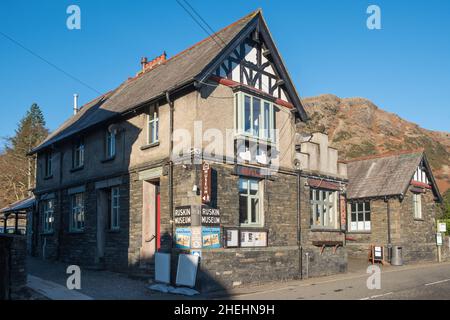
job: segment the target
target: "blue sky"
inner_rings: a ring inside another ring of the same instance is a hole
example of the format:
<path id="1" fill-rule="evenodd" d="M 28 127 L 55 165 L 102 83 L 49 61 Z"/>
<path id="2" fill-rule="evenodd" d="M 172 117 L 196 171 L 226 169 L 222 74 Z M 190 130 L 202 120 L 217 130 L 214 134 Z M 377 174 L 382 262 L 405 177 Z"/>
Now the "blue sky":
<path id="1" fill-rule="evenodd" d="M 216 1 L 190 0 L 191 4 L 214 29 L 218 30 L 260 7 L 301 96 L 305 97 L 327 93 L 335 94 L 341 97 L 366 97 L 380 107 L 428 129 L 450 131 L 450 1 L 443 0 L 421 1 L 368 1 L 360 0 L 326 1 L 238 0 Z M 28 48 L 100 92 L 107 92 L 138 71 L 141 56 L 152 58 L 166 51 L 170 57 L 208 36 L 174 0 L 160 1 L 113 1 L 99 0 L 77 1 L 47 0 L 35 1 L 1 0 L 0 5 L 0 31 L 19 42 Z M 0 35 L 0 137 L 12 135 L 18 122 L 33 102 L 38 103 L 43 110 L 49 128 L 53 130 L 72 114 L 72 93 L 79 93 L 82 105 L 96 97 L 97 93 L 59 72 Z M 366 26 L 366 9 L 371 3 L 381 7 L 382 30 L 369 30 Z M 68 30 L 66 26 L 66 9 L 71 3 L 81 7 L 81 30 Z"/>

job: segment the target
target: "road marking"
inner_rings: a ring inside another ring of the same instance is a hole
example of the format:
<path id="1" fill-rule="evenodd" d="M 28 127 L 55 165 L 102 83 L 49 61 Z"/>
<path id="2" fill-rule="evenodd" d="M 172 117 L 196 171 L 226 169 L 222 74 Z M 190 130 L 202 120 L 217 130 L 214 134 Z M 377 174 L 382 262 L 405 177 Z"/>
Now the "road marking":
<path id="1" fill-rule="evenodd" d="M 359 278 L 366 278 L 368 274 L 359 274 L 355 273 L 350 275 L 341 274 L 329 276 L 331 279 L 324 280 L 320 281 L 320 277 L 316 278 L 314 282 L 310 283 L 302 283 L 303 281 L 307 281 L 311 279 L 299 280 L 300 284 L 294 284 L 283 287 L 273 289 L 269 289 L 255 292 L 238 294 L 240 293 L 230 293 L 231 298 L 237 298 L 258 295 L 277 292 L 286 290 L 290 288 L 301 288 L 308 287 L 314 285 L 318 285 L 325 284 L 342 281 L 358 279 Z M 382 274 L 394 273 L 406 271 L 412 271 L 420 269 L 424 269 L 432 267 L 441 267 L 445 265 L 450 265 L 450 262 L 444 262 L 442 263 L 430 263 L 399 267 L 400 268 L 396 269 L 382 271 Z M 337 276 L 339 277 L 340 278 L 332 278 Z M 344 277 L 340 277 L 341 275 Z"/>
<path id="2" fill-rule="evenodd" d="M 430 286 L 432 285 L 444 283 L 450 281 L 450 279 L 446 279 L 446 280 L 437 281 L 432 283 L 425 284 L 425 286 Z"/>
<path id="3" fill-rule="evenodd" d="M 359 300 L 367 300 L 374 299 L 386 296 L 391 295 L 394 293 L 392 292 L 388 292 L 388 293 L 377 295 L 376 295 L 369 297 L 362 298 Z"/>

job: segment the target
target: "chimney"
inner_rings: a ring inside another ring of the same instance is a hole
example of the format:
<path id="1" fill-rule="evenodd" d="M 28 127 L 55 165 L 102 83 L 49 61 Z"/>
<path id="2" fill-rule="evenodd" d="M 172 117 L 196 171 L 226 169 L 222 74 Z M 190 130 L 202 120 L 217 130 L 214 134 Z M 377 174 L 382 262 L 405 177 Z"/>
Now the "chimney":
<path id="1" fill-rule="evenodd" d="M 74 94 L 73 97 L 74 97 L 73 104 L 73 112 L 75 116 L 78 112 L 79 111 L 78 106 L 78 94 Z"/>
<path id="2" fill-rule="evenodd" d="M 150 61 L 148 61 L 146 57 L 141 58 L 141 63 L 142 69 L 140 73 L 139 74 L 146 72 L 153 69 L 158 66 L 165 62 L 167 59 L 167 55 L 165 51 L 163 54 L 157 57 Z"/>
<path id="3" fill-rule="evenodd" d="M 144 71 L 145 67 L 148 62 L 148 61 L 147 57 L 142 57 L 141 60 L 141 65 L 142 69 L 140 70 Z"/>

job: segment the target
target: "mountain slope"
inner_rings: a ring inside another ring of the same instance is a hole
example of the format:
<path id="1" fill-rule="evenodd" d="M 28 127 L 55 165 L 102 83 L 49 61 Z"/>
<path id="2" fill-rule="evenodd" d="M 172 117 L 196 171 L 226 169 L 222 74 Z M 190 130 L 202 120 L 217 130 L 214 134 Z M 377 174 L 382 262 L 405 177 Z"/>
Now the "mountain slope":
<path id="1" fill-rule="evenodd" d="M 298 123 L 298 129 L 309 132 L 318 131 L 328 133 L 333 146 L 339 149 L 340 159 L 349 159 L 357 157 L 384 153 L 394 151 L 424 148 L 442 193 L 450 188 L 450 133 L 426 130 L 413 123 L 407 121 L 394 114 L 382 110 L 367 99 L 359 98 L 340 98 L 333 95 L 322 95 L 303 99 L 303 103 L 311 120 L 306 124 Z"/>

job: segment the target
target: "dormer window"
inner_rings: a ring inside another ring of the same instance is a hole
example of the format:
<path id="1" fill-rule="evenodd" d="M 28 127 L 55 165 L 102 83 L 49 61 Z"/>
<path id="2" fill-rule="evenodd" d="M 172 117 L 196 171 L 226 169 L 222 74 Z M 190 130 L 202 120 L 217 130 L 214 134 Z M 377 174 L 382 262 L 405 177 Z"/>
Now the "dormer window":
<path id="1" fill-rule="evenodd" d="M 107 130 L 106 135 L 106 158 L 109 159 L 113 158 L 116 154 L 116 134 L 114 131 L 110 132 L 111 131 Z"/>
<path id="2" fill-rule="evenodd" d="M 258 139 L 269 140 L 274 141 L 275 125 L 275 121 L 274 104 L 267 100 L 244 93 L 237 93 L 235 96 L 235 108 L 236 120 L 235 125 L 237 134 L 240 134 L 252 137 Z"/>
<path id="3" fill-rule="evenodd" d="M 84 143 L 83 139 L 79 138 L 75 143 L 73 147 L 73 154 L 72 165 L 73 169 L 75 169 L 83 167 L 84 163 Z"/>

